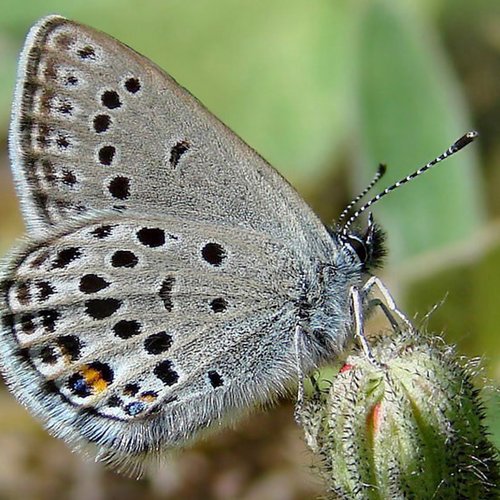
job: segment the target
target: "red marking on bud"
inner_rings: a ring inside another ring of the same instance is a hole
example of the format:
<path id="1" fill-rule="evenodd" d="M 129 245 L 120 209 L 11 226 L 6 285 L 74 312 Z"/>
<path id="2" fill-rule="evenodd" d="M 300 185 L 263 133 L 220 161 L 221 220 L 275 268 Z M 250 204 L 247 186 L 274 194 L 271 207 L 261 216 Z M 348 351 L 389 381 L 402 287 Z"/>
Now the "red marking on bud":
<path id="1" fill-rule="evenodd" d="M 340 370 L 339 373 L 343 373 L 348 371 L 353 368 L 353 365 L 347 363 L 343 365 Z"/>
<path id="2" fill-rule="evenodd" d="M 371 434 L 375 435 L 379 431 L 382 421 L 383 416 L 382 413 L 382 403 L 378 401 L 372 408 L 370 412 L 367 417 L 367 425 Z"/>

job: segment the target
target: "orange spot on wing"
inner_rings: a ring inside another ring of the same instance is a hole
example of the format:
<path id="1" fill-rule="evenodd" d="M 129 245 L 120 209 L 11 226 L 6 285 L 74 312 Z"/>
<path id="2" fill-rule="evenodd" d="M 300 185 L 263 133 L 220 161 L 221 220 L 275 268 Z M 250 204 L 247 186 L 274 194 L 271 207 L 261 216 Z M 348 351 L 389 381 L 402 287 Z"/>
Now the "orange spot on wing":
<path id="1" fill-rule="evenodd" d="M 91 387 L 94 393 L 100 393 L 106 390 L 108 386 L 108 382 L 104 379 L 102 373 L 98 370 L 91 367 L 87 367 L 82 370 L 82 374 L 84 378 L 86 383 Z"/>
<path id="2" fill-rule="evenodd" d="M 140 396 L 140 400 L 144 402 L 153 402 L 158 398 L 152 394 L 145 394 Z"/>

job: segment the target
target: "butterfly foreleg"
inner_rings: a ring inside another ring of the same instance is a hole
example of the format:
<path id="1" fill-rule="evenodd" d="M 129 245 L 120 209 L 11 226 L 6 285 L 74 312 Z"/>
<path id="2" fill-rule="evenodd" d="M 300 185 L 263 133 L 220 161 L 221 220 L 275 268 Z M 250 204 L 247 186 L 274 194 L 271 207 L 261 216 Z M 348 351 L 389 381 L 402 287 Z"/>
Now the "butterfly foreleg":
<path id="1" fill-rule="evenodd" d="M 375 365 L 379 364 L 372 353 L 367 339 L 364 333 L 364 315 L 363 306 L 364 298 L 363 289 L 360 290 L 357 286 L 352 286 L 349 293 L 351 305 L 352 317 L 353 322 L 355 339 L 358 341 L 368 360 Z"/>
<path id="2" fill-rule="evenodd" d="M 364 311 L 370 311 L 375 307 L 380 307 L 390 323 L 394 331 L 399 331 L 400 327 L 399 322 L 402 322 L 405 328 L 412 331 L 414 328 L 411 322 L 408 318 L 397 306 L 394 299 L 385 284 L 377 276 L 371 276 L 361 289 L 361 293 L 363 297 L 364 307 Z M 377 289 L 382 297 L 383 298 L 375 297 L 374 294 L 374 290 Z"/>

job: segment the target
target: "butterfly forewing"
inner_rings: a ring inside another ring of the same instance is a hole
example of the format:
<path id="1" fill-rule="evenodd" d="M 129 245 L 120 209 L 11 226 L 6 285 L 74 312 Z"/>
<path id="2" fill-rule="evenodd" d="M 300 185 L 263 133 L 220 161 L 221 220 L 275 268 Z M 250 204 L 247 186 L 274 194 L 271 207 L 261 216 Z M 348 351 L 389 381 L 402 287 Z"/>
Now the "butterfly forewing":
<path id="1" fill-rule="evenodd" d="M 59 17 L 48 17 L 31 30 L 22 58 L 11 132 L 11 152 L 27 225 L 33 230 L 47 225 L 58 224 L 69 215 L 77 215 L 91 209 L 139 209 L 154 213 L 165 213 L 256 229 L 296 240 L 296 244 L 313 245 L 329 239 L 319 220 L 281 176 L 169 76 L 148 60 L 107 35 Z"/>

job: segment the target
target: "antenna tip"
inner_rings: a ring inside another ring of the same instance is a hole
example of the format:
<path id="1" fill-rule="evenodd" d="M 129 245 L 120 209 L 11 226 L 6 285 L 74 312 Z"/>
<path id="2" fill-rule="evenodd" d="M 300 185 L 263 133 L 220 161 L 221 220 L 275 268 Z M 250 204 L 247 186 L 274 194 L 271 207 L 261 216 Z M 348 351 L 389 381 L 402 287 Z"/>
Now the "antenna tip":
<path id="1" fill-rule="evenodd" d="M 457 151 L 463 148 L 469 144 L 480 135 L 479 134 L 478 132 L 473 130 L 465 134 L 456 141 L 453 146 L 454 146 L 454 150 Z"/>
<path id="2" fill-rule="evenodd" d="M 377 173 L 381 178 L 384 174 L 385 175 L 387 169 L 387 165 L 382 163 L 380 163 L 378 167 Z"/>

